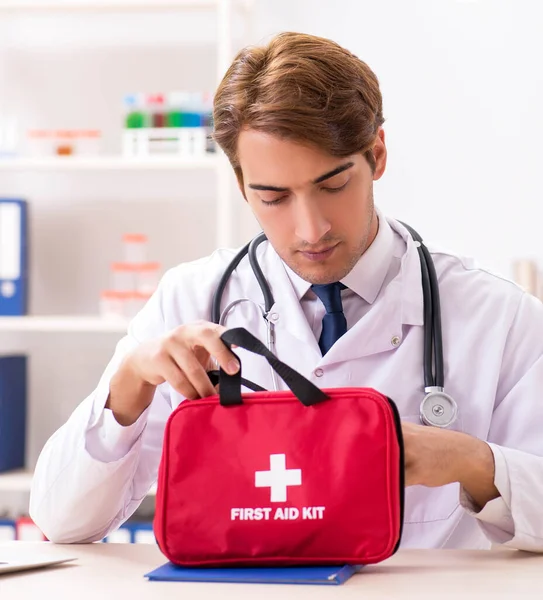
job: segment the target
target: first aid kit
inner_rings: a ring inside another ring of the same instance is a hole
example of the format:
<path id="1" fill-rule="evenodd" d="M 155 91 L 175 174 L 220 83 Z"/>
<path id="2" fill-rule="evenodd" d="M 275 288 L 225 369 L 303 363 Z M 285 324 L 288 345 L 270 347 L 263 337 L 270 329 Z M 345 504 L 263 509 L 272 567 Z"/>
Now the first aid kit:
<path id="1" fill-rule="evenodd" d="M 171 414 L 166 424 L 158 478 L 155 514 L 153 528 L 160 550 L 175 565 L 187 567 L 228 567 L 363 564 L 377 563 L 391 556 L 399 546 L 402 534 L 404 495 L 404 463 L 401 425 L 397 408 L 391 399 L 371 388 L 321 389 L 280 360 L 243 327 L 225 331 L 221 338 L 228 347 L 236 346 L 263 356 L 288 387 L 287 391 L 266 391 L 243 378 L 240 371 L 233 376 L 219 370 L 219 393 L 211 397 L 181 403 Z M 242 386 L 259 391 L 242 392 Z"/>

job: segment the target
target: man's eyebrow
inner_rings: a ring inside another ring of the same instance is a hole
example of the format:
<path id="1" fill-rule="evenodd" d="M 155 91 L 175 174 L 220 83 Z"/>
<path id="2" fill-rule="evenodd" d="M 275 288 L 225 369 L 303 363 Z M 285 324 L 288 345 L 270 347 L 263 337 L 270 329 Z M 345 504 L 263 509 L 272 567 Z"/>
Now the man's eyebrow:
<path id="1" fill-rule="evenodd" d="M 264 191 L 268 191 L 283 192 L 288 191 L 288 188 L 272 186 L 268 185 L 258 184 L 248 184 L 248 187 L 255 190 Z"/>
<path id="2" fill-rule="evenodd" d="M 322 182 L 337 175 L 354 166 L 354 162 L 350 161 L 337 167 L 331 171 L 324 174 L 318 177 L 312 181 L 313 184 L 317 184 Z M 247 185 L 251 189 L 261 191 L 284 192 L 289 191 L 289 188 L 283 187 L 279 187 L 270 185 L 262 184 L 251 183 Z"/>
<path id="3" fill-rule="evenodd" d="M 338 174 L 354 166 L 354 162 L 348 162 L 342 165 L 341 165 L 329 172 L 322 175 L 314 180 L 313 181 L 314 184 L 320 183 L 328 179 L 333 177 Z"/>

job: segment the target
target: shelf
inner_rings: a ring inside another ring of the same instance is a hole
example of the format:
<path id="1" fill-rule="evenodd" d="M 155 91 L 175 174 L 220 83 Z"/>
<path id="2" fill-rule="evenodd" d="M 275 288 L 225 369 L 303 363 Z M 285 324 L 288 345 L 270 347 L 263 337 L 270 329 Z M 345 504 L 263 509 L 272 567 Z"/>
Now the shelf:
<path id="1" fill-rule="evenodd" d="M 147 170 L 179 170 L 202 169 L 215 169 L 219 163 L 217 155 L 213 155 L 191 158 L 166 158 L 160 157 L 136 158 L 125 158 L 121 156 L 72 157 L 15 158 L 11 159 L 0 159 L 0 170 L 35 170 L 58 171 L 91 171 L 100 170 L 111 171 L 134 170 L 138 171 Z"/>
<path id="2" fill-rule="evenodd" d="M 73 332 L 77 333 L 86 332 L 97 332 L 126 333 L 128 321 L 121 319 L 108 319 L 97 316 L 33 316 L 11 317 L 0 316 L 0 331 L 29 332 Z"/>
<path id="3" fill-rule="evenodd" d="M 124 11 L 128 12 L 182 10 L 216 10 L 221 0 L 63 0 L 54 1 L 46 0 L 0 0 L 0 11 L 9 12 L 56 12 L 60 11 L 73 12 L 79 11 L 94 12 L 103 12 Z M 251 4 L 247 1 L 238 1 L 233 3 L 236 8 L 246 9 Z"/>
<path id="4" fill-rule="evenodd" d="M 0 492 L 26 492 L 30 490 L 32 478 L 32 473 L 27 471 L 20 470 L 18 471 L 13 471 L 5 473 L 0 473 Z"/>
<path id="5" fill-rule="evenodd" d="M 23 470 L 18 470 L 5 473 L 0 473 L 0 497 L 2 492 L 29 492 L 31 487 L 32 477 L 33 476 L 32 472 Z M 147 495 L 152 496 L 156 496 L 156 483 L 150 490 Z"/>

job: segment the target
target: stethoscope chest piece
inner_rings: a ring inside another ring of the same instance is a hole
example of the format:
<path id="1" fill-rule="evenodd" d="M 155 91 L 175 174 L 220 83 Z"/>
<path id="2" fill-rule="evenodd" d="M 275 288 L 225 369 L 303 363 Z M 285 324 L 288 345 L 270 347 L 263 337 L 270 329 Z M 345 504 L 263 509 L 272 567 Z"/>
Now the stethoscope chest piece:
<path id="1" fill-rule="evenodd" d="M 420 419 L 422 424 L 435 427 L 444 428 L 448 427 L 456 421 L 458 413 L 458 408 L 456 403 L 453 398 L 439 389 L 429 391 L 422 401 L 420 407 Z"/>

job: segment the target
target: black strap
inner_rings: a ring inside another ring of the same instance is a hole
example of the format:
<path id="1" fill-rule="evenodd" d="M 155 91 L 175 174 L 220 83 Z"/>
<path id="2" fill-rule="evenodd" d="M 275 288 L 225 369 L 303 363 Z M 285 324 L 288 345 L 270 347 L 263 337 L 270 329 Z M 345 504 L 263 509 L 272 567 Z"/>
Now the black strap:
<path id="1" fill-rule="evenodd" d="M 222 341 L 229 347 L 236 345 L 249 351 L 265 357 L 272 368 L 282 379 L 298 399 L 306 406 L 311 406 L 329 398 L 326 394 L 311 382 L 296 371 L 281 361 L 259 340 L 244 328 L 233 328 L 224 332 L 221 337 Z M 242 404 L 241 388 L 243 380 L 241 376 L 241 360 L 240 369 L 235 375 L 229 375 L 220 368 L 219 375 L 219 395 L 221 404 L 226 406 Z"/>
<path id="2" fill-rule="evenodd" d="M 242 377 L 241 380 L 241 385 L 256 392 L 267 391 L 266 389 L 259 385 L 253 382 Z M 207 374 L 212 383 L 213 387 L 219 384 L 219 376 L 220 378 L 219 370 L 214 370 L 207 372 Z"/>

